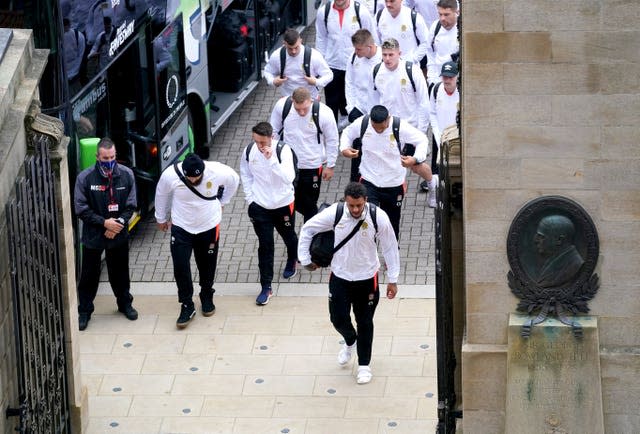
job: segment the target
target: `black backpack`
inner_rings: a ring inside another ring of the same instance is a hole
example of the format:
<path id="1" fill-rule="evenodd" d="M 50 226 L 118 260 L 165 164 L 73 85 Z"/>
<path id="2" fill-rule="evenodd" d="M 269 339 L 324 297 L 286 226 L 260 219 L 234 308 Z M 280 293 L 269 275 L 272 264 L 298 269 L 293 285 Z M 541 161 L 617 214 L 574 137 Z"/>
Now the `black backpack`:
<path id="1" fill-rule="evenodd" d="M 441 22 L 438 19 L 438 21 L 435 28 L 434 35 L 431 42 L 431 47 L 432 51 L 435 51 L 434 45 L 436 36 L 437 36 L 442 26 Z"/>
<path id="2" fill-rule="evenodd" d="M 297 156 L 294 150 L 290 147 L 288 148 L 291 150 L 295 175 L 293 183 L 296 186 L 299 176 L 298 161 Z M 282 150 L 286 144 L 282 141 L 278 141 L 276 148 L 276 155 L 280 164 L 283 162 L 281 156 Z M 245 158 L 248 163 L 249 160 L 249 156 L 253 146 L 255 142 L 251 142 L 246 148 L 245 153 Z"/>
<path id="3" fill-rule="evenodd" d="M 364 115 L 361 121 L 360 136 L 354 140 L 352 144 L 352 148 L 358 150 L 362 151 L 362 139 L 365 133 L 368 126 L 369 120 L 369 115 Z M 400 143 L 399 131 L 400 125 L 400 117 L 393 116 L 392 124 L 392 128 L 393 134 L 397 144 L 400 153 L 404 155 Z"/>
<path id="4" fill-rule="evenodd" d="M 325 29 L 327 29 L 328 18 L 332 5 L 331 1 L 330 0 L 325 4 L 324 19 Z M 360 30 L 362 27 L 359 11 L 360 7 L 360 3 L 356 1 L 354 4 L 355 12 L 355 13 L 359 26 Z"/>
<path id="5" fill-rule="evenodd" d="M 439 88 L 442 83 L 443 82 L 439 82 L 437 83 L 431 87 L 430 92 L 431 95 L 429 96 L 432 96 L 434 101 L 438 100 L 437 99 L 438 92 Z"/>
<path id="6" fill-rule="evenodd" d="M 411 18 L 414 36 L 414 37 L 416 41 L 417 45 L 420 45 L 420 41 L 416 33 L 416 27 L 417 13 L 415 10 L 411 10 Z M 381 15 L 384 9 L 382 9 L 376 13 L 376 23 L 379 27 L 379 23 L 381 16 Z"/>
<path id="7" fill-rule="evenodd" d="M 359 155 L 351 161 L 353 161 L 352 170 L 358 170 L 362 156 L 362 139 L 368 126 L 369 120 L 369 115 L 363 115 L 361 121 L 360 136 L 353 141 L 352 148 L 360 151 Z M 415 146 L 409 143 L 405 143 L 404 149 L 401 147 L 399 134 L 400 124 L 400 118 L 394 116 L 392 123 L 392 131 L 401 155 L 413 156 L 415 152 Z"/>
<path id="8" fill-rule="evenodd" d="M 414 93 L 415 93 L 417 89 L 416 88 L 415 82 L 413 78 L 412 71 L 412 67 L 413 63 L 408 61 L 406 61 L 405 66 L 406 72 L 408 76 L 412 86 Z M 382 64 L 383 63 L 376 64 L 373 70 L 373 82 L 374 90 L 378 90 L 375 84 L 375 79 L 379 71 Z"/>
<path id="9" fill-rule="evenodd" d="M 303 63 L 303 68 L 306 76 L 311 76 L 310 66 L 312 50 L 309 46 L 304 46 Z M 280 78 L 284 78 L 284 72 L 286 64 L 286 48 L 282 47 L 279 52 L 280 60 Z"/>
<path id="10" fill-rule="evenodd" d="M 319 145 L 321 143 L 320 138 L 322 131 L 319 122 L 319 116 L 320 104 L 318 101 L 314 101 L 312 105 L 312 119 L 315 125 L 317 132 L 317 141 Z M 290 112 L 293 102 L 291 97 L 287 97 L 284 104 L 282 112 L 282 126 L 278 133 L 280 140 L 283 140 L 284 130 L 284 122 L 286 118 Z"/>
<path id="11" fill-rule="evenodd" d="M 313 263 L 321 267 L 328 267 L 331 263 L 334 254 L 348 242 L 357 232 L 365 219 L 360 220 L 349 235 L 342 240 L 337 246 L 334 246 L 335 240 L 335 234 L 334 229 L 341 219 L 344 212 L 344 202 L 339 202 L 336 209 L 336 213 L 332 230 L 320 232 L 313 236 L 310 246 L 311 259 Z M 376 206 L 369 202 L 369 208 L 374 227 L 376 234 L 378 230 Z M 319 208 L 319 212 L 329 207 L 329 204 L 323 203 Z"/>

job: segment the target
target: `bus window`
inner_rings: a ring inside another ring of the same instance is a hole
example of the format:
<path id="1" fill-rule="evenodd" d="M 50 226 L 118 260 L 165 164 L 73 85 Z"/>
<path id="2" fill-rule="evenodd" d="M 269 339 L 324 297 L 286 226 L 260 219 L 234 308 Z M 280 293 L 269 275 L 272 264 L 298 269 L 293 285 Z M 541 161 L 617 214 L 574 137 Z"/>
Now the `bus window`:
<path id="1" fill-rule="evenodd" d="M 165 28 L 153 41 L 153 51 L 155 71 L 155 77 L 157 85 L 160 126 L 160 136 L 164 137 L 169 131 L 174 121 L 186 106 L 186 76 L 184 66 L 185 59 L 182 26 L 182 17 L 178 16 L 176 20 Z"/>

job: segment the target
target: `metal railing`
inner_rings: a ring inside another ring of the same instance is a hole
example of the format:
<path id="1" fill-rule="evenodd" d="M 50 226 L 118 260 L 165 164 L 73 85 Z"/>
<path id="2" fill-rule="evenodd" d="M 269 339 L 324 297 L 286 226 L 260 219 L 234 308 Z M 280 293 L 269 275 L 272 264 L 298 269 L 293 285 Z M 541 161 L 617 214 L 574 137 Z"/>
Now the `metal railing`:
<path id="1" fill-rule="evenodd" d="M 34 152 L 25 159 L 24 174 L 16 180 L 15 191 L 6 206 L 11 277 L 13 292 L 15 332 L 18 366 L 19 407 L 6 409 L 6 417 L 19 416 L 19 425 L 15 430 L 24 433 L 70 433 L 69 408 L 67 390 L 63 301 L 59 252 L 58 226 L 55 193 L 55 180 L 48 154 L 47 143 L 51 140 L 46 135 L 32 137 Z"/>

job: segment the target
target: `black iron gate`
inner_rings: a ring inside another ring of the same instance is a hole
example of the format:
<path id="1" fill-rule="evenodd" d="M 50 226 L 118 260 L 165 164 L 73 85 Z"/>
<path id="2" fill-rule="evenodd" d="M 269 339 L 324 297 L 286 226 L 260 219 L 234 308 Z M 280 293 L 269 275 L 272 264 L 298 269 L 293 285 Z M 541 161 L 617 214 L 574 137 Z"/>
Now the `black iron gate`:
<path id="1" fill-rule="evenodd" d="M 18 431 L 22 433 L 69 433 L 70 427 L 66 368 L 63 303 L 60 269 L 57 212 L 54 188 L 54 176 L 48 155 L 47 136 L 41 136 L 32 141 L 35 146 L 34 152 L 25 159 L 23 176 L 16 180 L 15 193 L 6 206 L 11 273 L 14 298 L 14 316 L 19 380 L 19 408 L 9 408 L 6 412 L 7 417 L 16 416 L 20 418 Z"/>
<path id="2" fill-rule="evenodd" d="M 461 413 L 456 410 L 455 375 L 457 363 L 454 346 L 453 277 L 452 244 L 452 234 L 451 219 L 453 211 L 453 206 L 452 202 L 461 200 L 460 194 L 453 194 L 461 189 L 461 185 L 452 185 L 449 161 L 449 146 L 442 146 L 439 168 L 440 176 L 437 196 L 438 200 L 435 214 L 436 252 L 436 325 L 437 359 L 438 401 L 438 417 L 437 434 L 444 434 L 456 433 L 456 418 L 461 417 Z"/>

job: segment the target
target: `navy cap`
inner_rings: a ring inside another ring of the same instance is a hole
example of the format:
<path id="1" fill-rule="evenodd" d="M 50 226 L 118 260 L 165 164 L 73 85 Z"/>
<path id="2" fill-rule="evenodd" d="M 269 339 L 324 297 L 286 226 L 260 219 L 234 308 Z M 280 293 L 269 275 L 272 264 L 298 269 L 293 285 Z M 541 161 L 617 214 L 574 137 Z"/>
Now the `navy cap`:
<path id="1" fill-rule="evenodd" d="M 185 175 L 189 177 L 198 177 L 203 173 L 204 169 L 204 163 L 202 159 L 197 155 L 193 153 L 186 154 L 186 156 L 182 164 L 182 169 Z"/>
<path id="2" fill-rule="evenodd" d="M 440 76 L 453 77 L 454 77 L 458 75 L 458 66 L 456 62 L 450 61 L 443 64 Z"/>

